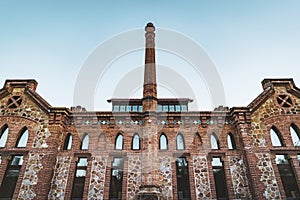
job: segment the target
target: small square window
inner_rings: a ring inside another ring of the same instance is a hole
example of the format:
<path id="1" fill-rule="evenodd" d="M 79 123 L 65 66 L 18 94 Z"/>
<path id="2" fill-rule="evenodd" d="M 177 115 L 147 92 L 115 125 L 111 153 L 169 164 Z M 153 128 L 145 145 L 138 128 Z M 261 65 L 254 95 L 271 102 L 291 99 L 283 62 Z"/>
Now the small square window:
<path id="1" fill-rule="evenodd" d="M 168 105 L 163 105 L 163 111 L 166 112 L 168 111 Z"/>
<path id="2" fill-rule="evenodd" d="M 170 112 L 174 112 L 175 110 L 175 106 L 173 105 L 169 105 L 169 110 Z"/>
<path id="3" fill-rule="evenodd" d="M 162 105 L 158 105 L 158 112 L 162 112 Z"/>
<path id="4" fill-rule="evenodd" d="M 181 109 L 180 105 L 176 105 L 175 108 L 176 112 L 180 112 L 181 110 Z"/>
<path id="5" fill-rule="evenodd" d="M 126 106 L 126 111 L 129 112 L 131 112 L 131 106 L 129 105 Z"/>
<path id="6" fill-rule="evenodd" d="M 114 105 L 113 111 L 118 112 L 119 110 L 119 105 Z"/>
<path id="7" fill-rule="evenodd" d="M 120 112 L 125 112 L 125 105 L 121 105 L 120 108 Z"/>
<path id="8" fill-rule="evenodd" d="M 140 104 L 138 107 L 138 112 L 142 112 L 143 110 L 143 108 Z"/>
<path id="9" fill-rule="evenodd" d="M 138 110 L 138 106 L 137 105 L 133 105 L 132 107 L 132 111 L 135 112 L 139 111 Z"/>
<path id="10" fill-rule="evenodd" d="M 181 108 L 183 112 L 187 112 L 187 105 L 182 105 Z"/>

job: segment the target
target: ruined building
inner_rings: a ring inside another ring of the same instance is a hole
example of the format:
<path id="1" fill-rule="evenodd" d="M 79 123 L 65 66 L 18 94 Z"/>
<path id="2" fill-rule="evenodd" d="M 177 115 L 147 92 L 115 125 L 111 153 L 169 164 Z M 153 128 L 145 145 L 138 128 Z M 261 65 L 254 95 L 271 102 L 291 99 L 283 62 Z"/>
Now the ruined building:
<path id="1" fill-rule="evenodd" d="M 266 79 L 262 81 L 263 92 L 246 107 L 220 107 L 212 111 L 189 111 L 190 98 L 157 98 L 155 54 L 155 27 L 149 22 L 146 27 L 146 38 L 143 97 L 139 99 L 111 99 L 112 111 L 88 111 L 81 107 L 65 108 L 52 106 L 36 92 L 37 84 L 36 80 L 7 80 L 0 92 L 0 199 L 152 199 L 156 200 L 219 199 L 300 199 L 300 175 L 300 91 L 295 85 L 292 79 Z"/>

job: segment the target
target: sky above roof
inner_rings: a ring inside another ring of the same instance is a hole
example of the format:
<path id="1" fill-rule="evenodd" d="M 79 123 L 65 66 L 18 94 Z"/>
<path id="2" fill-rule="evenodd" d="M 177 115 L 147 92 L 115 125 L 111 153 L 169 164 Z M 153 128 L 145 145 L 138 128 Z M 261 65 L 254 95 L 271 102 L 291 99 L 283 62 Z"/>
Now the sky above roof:
<path id="1" fill-rule="evenodd" d="M 239 1 L 229 0 L 225 1 L 209 0 L 205 1 L 197 0 L 193 1 L 165 0 L 143 1 L 139 0 L 123 1 L 76 1 L 60 1 L 56 0 L 48 1 L 29 0 L 25 1 L 0 0 L 0 84 L 4 85 L 5 79 L 36 79 L 39 84 L 37 92 L 53 106 L 71 107 L 74 103 L 74 91 L 83 68 L 92 53 L 106 43 L 113 44 L 107 48 L 107 52 L 113 52 L 126 43 L 120 42 L 116 44 L 116 36 L 122 36 L 133 30 L 142 30 L 149 21 L 153 22 L 157 30 L 156 36 L 158 45 L 160 33 L 180 34 L 196 44 L 205 51 L 207 56 L 213 64 L 218 76 L 206 77 L 205 72 L 197 74 L 193 72 L 192 62 L 177 54 L 161 49 L 156 52 L 158 68 L 157 80 L 159 85 L 158 96 L 163 97 L 188 97 L 189 93 L 177 92 L 186 89 L 179 86 L 184 85 L 188 88 L 193 88 L 194 110 L 211 110 L 215 105 L 211 104 L 214 86 L 212 81 L 206 82 L 208 78 L 222 84 L 225 97 L 224 102 L 225 106 L 247 106 L 262 90 L 260 82 L 265 78 L 294 78 L 296 85 L 300 88 L 300 1 L 292 1 L 269 0 L 261 1 L 251 0 Z M 95 82 L 97 84 L 94 94 L 94 110 L 110 110 L 110 105 L 105 100 L 114 97 L 141 97 L 141 90 L 143 78 L 141 71 L 144 61 L 144 53 L 142 48 L 135 51 L 118 53 L 109 63 L 101 75 Z M 121 86 L 126 78 L 130 80 L 137 74 L 141 74 L 138 79 L 133 81 L 133 89 L 122 96 L 116 96 L 115 88 Z M 181 48 L 179 41 L 172 41 L 170 36 L 170 43 L 178 44 L 177 48 Z M 145 39 L 142 31 L 137 40 Z M 177 96 L 182 94 L 186 96 Z"/>

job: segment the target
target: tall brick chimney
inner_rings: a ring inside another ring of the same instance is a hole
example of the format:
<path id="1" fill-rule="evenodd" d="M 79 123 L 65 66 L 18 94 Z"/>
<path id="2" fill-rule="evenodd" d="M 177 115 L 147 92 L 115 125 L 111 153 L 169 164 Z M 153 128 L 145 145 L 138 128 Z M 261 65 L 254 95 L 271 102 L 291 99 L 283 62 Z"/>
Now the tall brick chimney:
<path id="1" fill-rule="evenodd" d="M 154 25 L 152 23 L 148 23 L 146 27 L 145 28 L 146 33 L 145 36 L 145 47 L 146 45 L 145 54 L 145 64 L 144 75 L 143 96 L 143 111 L 157 111 L 157 93 L 156 74 L 155 53 L 155 32 L 154 34 L 155 29 Z"/>

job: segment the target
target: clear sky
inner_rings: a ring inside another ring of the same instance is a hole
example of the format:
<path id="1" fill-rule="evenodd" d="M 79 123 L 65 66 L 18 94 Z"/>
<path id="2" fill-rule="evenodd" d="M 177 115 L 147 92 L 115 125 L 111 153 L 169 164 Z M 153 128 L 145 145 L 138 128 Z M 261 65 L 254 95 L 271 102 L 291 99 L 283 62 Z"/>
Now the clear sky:
<path id="1" fill-rule="evenodd" d="M 73 96 L 76 79 L 85 60 L 95 48 L 116 35 L 138 28 L 144 28 L 148 21 L 153 22 L 158 29 L 169 29 L 183 34 L 199 44 L 207 53 L 213 61 L 220 75 L 224 88 L 227 106 L 246 106 L 258 95 L 262 92 L 261 81 L 265 78 L 293 77 L 296 84 L 300 88 L 300 1 L 264 0 L 219 0 L 196 1 L 186 0 L 155 0 L 149 1 L 139 0 L 85 1 L 71 0 L 67 1 L 55 0 L 48 1 L 32 0 L 23 1 L 7 0 L 0 0 L 0 84 L 3 85 L 6 79 L 32 78 L 37 80 L 39 84 L 37 91 L 53 106 L 63 106 L 70 107 L 73 103 Z M 107 74 L 106 82 L 116 84 L 122 78 L 122 74 L 116 73 L 116 69 L 131 70 L 130 65 L 136 66 L 143 64 L 143 53 L 125 56 L 114 63 L 115 70 Z M 110 105 L 104 100 L 112 97 L 106 84 L 98 87 L 98 92 L 95 96 L 95 109 L 100 110 L 109 110 Z M 157 51 L 157 63 L 170 66 L 180 63 L 165 53 Z M 199 109 L 211 109 L 209 104 L 204 101 L 198 100 Z M 163 74 L 158 74 L 158 81 L 163 78 Z M 204 92 L 199 96 L 205 96 L 208 92 Z M 141 97 L 138 91 L 135 95 Z"/>

